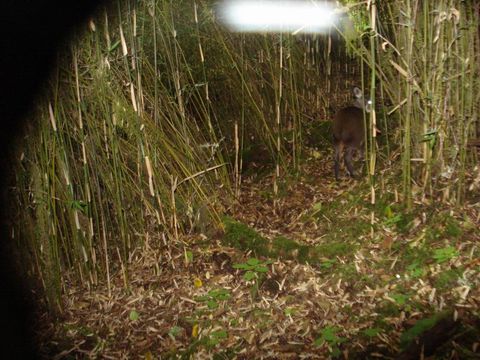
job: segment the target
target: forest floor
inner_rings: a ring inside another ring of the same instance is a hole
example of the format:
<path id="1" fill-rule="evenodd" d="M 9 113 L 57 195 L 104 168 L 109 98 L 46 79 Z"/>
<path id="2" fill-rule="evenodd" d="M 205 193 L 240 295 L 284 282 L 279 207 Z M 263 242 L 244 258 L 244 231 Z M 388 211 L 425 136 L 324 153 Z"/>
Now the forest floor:
<path id="1" fill-rule="evenodd" d="M 124 359 L 212 358 L 217 359 L 322 359 L 335 357 L 349 359 L 416 359 L 426 357 L 457 359 L 480 359 L 480 231 L 480 203 L 471 201 L 461 208 L 425 201 L 407 212 L 399 205 L 395 187 L 380 183 L 383 201 L 370 206 L 370 191 L 365 182 L 345 178 L 338 183 L 334 182 L 330 162 L 312 157 L 302 168 L 301 175 L 286 177 L 279 182 L 278 196 L 273 197 L 272 174 L 244 179 L 241 201 L 226 209 L 225 232 L 187 236 L 176 244 L 166 243 L 159 235 L 149 234 L 146 246 L 131 256 L 127 291 L 121 271 L 112 271 L 110 290 L 105 282 L 92 289 L 73 283 L 63 297 L 63 313 L 55 322 L 45 313 L 40 336 L 46 357 L 57 359 L 93 358 Z"/>

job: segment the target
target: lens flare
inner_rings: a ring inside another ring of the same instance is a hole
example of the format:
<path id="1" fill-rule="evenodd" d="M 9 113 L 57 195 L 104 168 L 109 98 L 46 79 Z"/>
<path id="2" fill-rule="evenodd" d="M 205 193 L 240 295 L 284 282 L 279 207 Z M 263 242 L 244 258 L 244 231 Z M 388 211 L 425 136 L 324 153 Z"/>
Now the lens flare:
<path id="1" fill-rule="evenodd" d="M 315 33 L 324 33 L 335 24 L 337 17 L 337 13 L 333 4 L 325 2 L 315 1 L 275 1 L 247 0 L 241 1 L 227 0 L 219 5 L 219 19 L 233 31 L 244 32 L 272 32 Z"/>

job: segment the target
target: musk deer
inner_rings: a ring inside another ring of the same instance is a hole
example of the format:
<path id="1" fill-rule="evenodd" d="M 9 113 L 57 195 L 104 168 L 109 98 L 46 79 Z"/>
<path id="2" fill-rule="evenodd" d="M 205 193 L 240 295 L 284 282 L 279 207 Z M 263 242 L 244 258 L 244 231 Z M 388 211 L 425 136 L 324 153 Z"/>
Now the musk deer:
<path id="1" fill-rule="evenodd" d="M 351 177 L 355 177 L 354 170 L 352 164 L 352 158 L 354 150 L 359 150 L 363 154 L 363 147 L 365 136 L 364 111 L 369 113 L 371 109 L 371 100 L 365 101 L 362 90 L 356 87 L 353 90 L 355 98 L 353 105 L 344 108 L 338 111 L 335 116 L 333 122 L 333 139 L 335 150 L 334 167 L 335 177 L 338 182 L 339 174 L 340 159 L 345 148 L 344 163 Z"/>

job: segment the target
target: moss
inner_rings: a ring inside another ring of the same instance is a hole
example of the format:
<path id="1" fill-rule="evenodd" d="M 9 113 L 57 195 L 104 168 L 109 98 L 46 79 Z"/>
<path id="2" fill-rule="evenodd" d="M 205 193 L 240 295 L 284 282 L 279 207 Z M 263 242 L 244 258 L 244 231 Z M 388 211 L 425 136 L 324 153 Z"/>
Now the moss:
<path id="1" fill-rule="evenodd" d="M 442 238 L 442 233 L 440 229 L 438 227 L 434 226 L 430 226 L 425 228 L 425 235 L 426 241 L 430 243 L 433 242 L 434 242 Z"/>
<path id="2" fill-rule="evenodd" d="M 460 222 L 448 214 L 441 214 L 433 215 L 429 220 L 428 224 L 425 229 L 426 239 L 430 242 L 434 242 L 440 239 L 448 239 L 450 240 L 457 239 L 463 235 L 464 231 Z"/>
<path id="3" fill-rule="evenodd" d="M 409 232 L 412 227 L 414 218 L 415 218 L 415 214 L 411 213 L 402 213 L 400 219 L 399 217 L 399 221 L 396 222 L 396 228 L 399 233 L 405 234 Z"/>
<path id="4" fill-rule="evenodd" d="M 368 221 L 360 220 L 353 221 L 349 220 L 345 225 L 344 228 L 344 232 L 348 238 L 346 239 L 357 240 L 360 236 L 368 234 L 371 230 L 372 229 L 372 225 Z"/>
<path id="5" fill-rule="evenodd" d="M 356 278 L 357 276 L 357 272 L 355 267 L 354 264 L 348 263 L 338 268 L 337 272 L 340 276 L 346 280 L 350 280 Z"/>
<path id="6" fill-rule="evenodd" d="M 282 236 L 275 238 L 272 243 L 272 247 L 274 254 L 278 254 L 280 256 L 284 256 L 293 252 L 299 249 L 300 245 L 296 242 L 295 241 Z"/>
<path id="7" fill-rule="evenodd" d="M 459 222 L 455 219 L 450 216 L 446 219 L 445 223 L 444 236 L 448 238 L 455 238 L 453 239 L 459 238 L 462 234 L 463 232 L 459 225 Z"/>
<path id="8" fill-rule="evenodd" d="M 252 251 L 257 256 L 269 256 L 268 240 L 246 225 L 226 216 L 222 219 L 225 229 L 225 233 L 223 239 L 227 245 L 246 251 Z"/>
<path id="9" fill-rule="evenodd" d="M 428 262 L 431 256 L 431 251 L 424 247 L 417 247 L 413 248 L 408 246 L 401 242 L 397 242 L 393 244 L 393 249 L 398 251 L 402 254 L 399 258 L 399 262 L 397 262 L 396 267 L 396 271 L 407 271 L 413 267 L 420 268 Z"/>
<path id="10" fill-rule="evenodd" d="M 363 290 L 367 286 L 371 288 L 375 287 L 381 282 L 377 277 L 370 274 L 366 275 L 364 273 L 356 284 L 353 284 L 353 288 L 359 291 Z"/>
<path id="11" fill-rule="evenodd" d="M 226 245 L 234 247 L 244 251 L 251 251 L 257 256 L 263 256 L 277 258 L 291 259 L 296 260 L 301 263 L 317 264 L 326 259 L 334 259 L 337 257 L 344 257 L 352 255 L 358 246 L 343 239 L 357 238 L 361 232 L 367 228 L 364 223 L 360 222 L 351 227 L 347 227 L 345 231 L 340 234 L 331 234 L 326 238 L 327 242 L 319 245 L 313 246 L 302 244 L 283 236 L 280 236 L 270 241 L 259 234 L 253 229 L 229 217 L 224 217 L 223 222 L 225 230 L 223 241 Z M 340 240 L 336 239 L 340 236 Z"/>
<path id="12" fill-rule="evenodd" d="M 228 245 L 244 251 L 253 251 L 256 256 L 279 257 L 289 259 L 297 259 L 301 262 L 310 261 L 310 246 L 300 244 L 293 240 L 282 236 L 276 238 L 271 242 L 259 234 L 253 229 L 244 224 L 237 221 L 229 217 L 224 217 L 223 222 L 225 229 L 225 233 L 223 239 L 224 243 Z"/>
<path id="13" fill-rule="evenodd" d="M 400 311 L 400 309 L 398 305 L 389 301 L 384 301 L 382 305 L 379 306 L 377 312 L 383 317 L 397 317 Z"/>
<path id="14" fill-rule="evenodd" d="M 435 287 L 440 290 L 452 288 L 455 283 L 461 274 L 461 269 L 452 269 L 439 273 L 435 281 Z"/>
<path id="15" fill-rule="evenodd" d="M 305 263 L 307 262 L 311 264 L 317 263 L 319 259 L 314 249 L 314 247 L 298 243 L 295 241 L 285 237 L 281 236 L 274 239 L 272 243 L 272 250 L 271 255 L 275 257 L 279 257 L 289 259 L 295 259 L 301 263 Z"/>
<path id="16" fill-rule="evenodd" d="M 298 258 L 299 262 L 303 263 L 308 262 L 312 264 L 316 262 L 317 260 L 318 259 L 314 256 L 312 256 L 311 257 L 310 252 L 311 247 L 304 245 L 298 249 Z"/>
<path id="17" fill-rule="evenodd" d="M 337 256 L 347 256 L 351 254 L 356 250 L 356 246 L 346 242 L 342 242 L 330 242 L 323 244 L 315 246 L 314 253 L 319 256 L 329 258 L 333 258 Z"/>
<path id="18" fill-rule="evenodd" d="M 325 244 L 314 246 L 304 245 L 285 237 L 281 236 L 276 238 L 272 242 L 271 251 L 269 255 L 272 257 L 278 257 L 288 259 L 294 259 L 301 263 L 317 264 L 323 259 L 335 258 L 337 256 L 345 256 L 350 254 L 354 251 L 355 247 L 344 242 L 330 242 Z"/>

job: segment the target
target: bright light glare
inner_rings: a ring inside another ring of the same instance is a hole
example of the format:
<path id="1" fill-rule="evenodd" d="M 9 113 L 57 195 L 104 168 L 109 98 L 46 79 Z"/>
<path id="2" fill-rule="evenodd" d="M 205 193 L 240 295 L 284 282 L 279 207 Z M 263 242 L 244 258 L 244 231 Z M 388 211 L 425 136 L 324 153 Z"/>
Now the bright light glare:
<path id="1" fill-rule="evenodd" d="M 229 0 L 220 5 L 221 20 L 234 31 L 249 32 L 292 32 L 315 33 L 324 32 L 335 23 L 337 16 L 334 7 L 325 2 L 313 1 L 275 1 L 249 0 L 239 1 Z"/>

